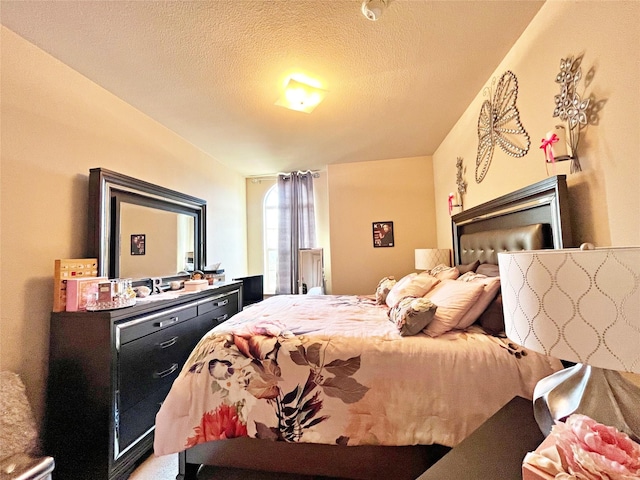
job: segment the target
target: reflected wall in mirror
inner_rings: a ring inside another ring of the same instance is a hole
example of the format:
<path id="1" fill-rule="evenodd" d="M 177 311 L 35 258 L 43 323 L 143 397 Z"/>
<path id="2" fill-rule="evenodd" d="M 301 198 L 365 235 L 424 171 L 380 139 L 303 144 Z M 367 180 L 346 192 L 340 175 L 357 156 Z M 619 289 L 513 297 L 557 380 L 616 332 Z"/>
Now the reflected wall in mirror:
<path id="1" fill-rule="evenodd" d="M 104 169 L 90 169 L 89 196 L 90 212 L 89 216 L 90 254 L 99 259 L 98 274 L 114 278 L 131 278 L 141 280 L 160 276 L 167 282 L 177 277 L 185 276 L 195 269 L 202 269 L 205 263 L 204 246 L 206 201 Z"/>
<path id="2" fill-rule="evenodd" d="M 120 249 L 119 253 L 120 265 L 119 275 L 124 278 L 161 277 L 171 273 L 177 275 L 194 269 L 193 260 L 194 236 L 194 218 L 188 215 L 122 202 L 120 206 Z"/>

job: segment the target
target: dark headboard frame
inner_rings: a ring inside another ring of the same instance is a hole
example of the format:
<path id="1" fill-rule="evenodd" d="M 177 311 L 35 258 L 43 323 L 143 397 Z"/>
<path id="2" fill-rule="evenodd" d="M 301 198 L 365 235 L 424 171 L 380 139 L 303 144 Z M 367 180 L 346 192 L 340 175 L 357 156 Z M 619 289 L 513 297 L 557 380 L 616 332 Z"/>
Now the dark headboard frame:
<path id="1" fill-rule="evenodd" d="M 535 224 L 544 224 L 549 225 L 551 243 L 548 247 L 553 249 L 574 247 L 572 237 L 569 213 L 568 192 L 566 181 L 566 175 L 556 175 L 536 183 L 451 216 L 454 260 L 455 265 L 462 263 L 461 256 L 460 237 L 465 234 L 505 229 Z"/>

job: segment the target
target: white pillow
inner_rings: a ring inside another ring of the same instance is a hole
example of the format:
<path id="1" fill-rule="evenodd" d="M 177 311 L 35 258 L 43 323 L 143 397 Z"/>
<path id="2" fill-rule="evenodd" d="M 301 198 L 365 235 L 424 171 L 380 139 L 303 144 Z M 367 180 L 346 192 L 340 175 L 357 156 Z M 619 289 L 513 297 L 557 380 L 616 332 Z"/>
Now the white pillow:
<path id="1" fill-rule="evenodd" d="M 434 287 L 439 281 L 438 279 L 432 276 L 428 272 L 424 272 L 419 274 L 413 273 L 404 277 L 392 287 L 391 291 L 387 294 L 386 302 L 389 307 L 392 308 L 404 297 L 422 297 Z"/>
<path id="2" fill-rule="evenodd" d="M 483 285 L 483 290 L 477 300 L 465 314 L 456 327 L 458 329 L 463 329 L 468 327 L 475 322 L 494 299 L 500 289 L 500 277 L 490 277 L 472 272 L 468 272 L 459 277 L 456 281 L 480 284 Z"/>
<path id="3" fill-rule="evenodd" d="M 417 276 L 417 273 L 413 272 L 403 277 L 393 285 L 386 298 L 386 302 L 387 306 L 391 308 L 395 306 L 400 299 L 408 295 L 402 295 L 403 291 L 410 283 L 413 277 Z"/>
<path id="4" fill-rule="evenodd" d="M 436 312 L 433 319 L 423 331 L 429 336 L 434 337 L 441 335 L 452 329 L 456 328 L 458 324 L 465 314 L 482 293 L 484 285 L 479 283 L 465 282 L 459 282 L 455 280 L 445 279 L 440 282 L 435 288 L 426 295 L 429 300 L 437 306 Z"/>
<path id="5" fill-rule="evenodd" d="M 406 296 L 421 297 L 433 289 L 436 285 L 440 283 L 439 279 L 429 274 L 429 272 L 425 271 L 413 277 L 412 278 L 408 287 L 407 286 L 407 290 L 414 293 Z"/>

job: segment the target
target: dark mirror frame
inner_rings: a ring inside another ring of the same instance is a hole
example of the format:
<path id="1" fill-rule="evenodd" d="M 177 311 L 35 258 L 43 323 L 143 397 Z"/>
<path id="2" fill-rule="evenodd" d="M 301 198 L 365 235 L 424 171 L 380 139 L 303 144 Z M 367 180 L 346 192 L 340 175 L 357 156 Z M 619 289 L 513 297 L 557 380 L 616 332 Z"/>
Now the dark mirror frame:
<path id="1" fill-rule="evenodd" d="M 194 217 L 194 270 L 202 270 L 206 262 L 205 256 L 206 234 L 206 201 L 195 197 L 102 168 L 92 168 L 89 174 L 89 218 L 88 245 L 89 257 L 98 259 L 98 275 L 110 278 L 119 278 L 119 263 L 117 254 L 120 250 L 120 206 L 121 202 L 132 203 L 162 210 L 185 214 Z M 167 275 L 162 277 L 162 283 L 167 285 L 169 281 L 189 276 L 167 272 Z M 149 278 L 134 278 L 136 284 L 146 283 Z"/>

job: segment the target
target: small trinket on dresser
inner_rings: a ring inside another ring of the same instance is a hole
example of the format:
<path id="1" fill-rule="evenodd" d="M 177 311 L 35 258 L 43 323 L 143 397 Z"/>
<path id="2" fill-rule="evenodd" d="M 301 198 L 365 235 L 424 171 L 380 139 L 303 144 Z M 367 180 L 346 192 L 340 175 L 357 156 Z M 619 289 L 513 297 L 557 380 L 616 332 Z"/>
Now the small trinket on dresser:
<path id="1" fill-rule="evenodd" d="M 143 286 L 139 286 L 134 289 L 136 293 L 136 296 L 142 298 L 147 297 L 151 293 L 151 289 L 149 287 Z"/>

